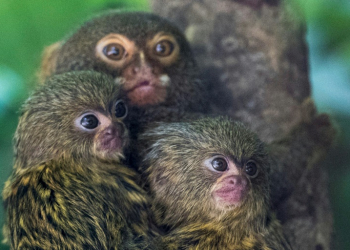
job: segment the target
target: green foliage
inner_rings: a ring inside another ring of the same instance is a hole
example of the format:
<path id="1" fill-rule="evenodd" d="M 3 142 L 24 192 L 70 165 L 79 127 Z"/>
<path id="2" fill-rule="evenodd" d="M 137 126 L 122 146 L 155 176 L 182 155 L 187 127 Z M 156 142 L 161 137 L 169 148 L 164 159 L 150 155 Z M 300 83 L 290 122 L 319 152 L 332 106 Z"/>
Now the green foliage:
<path id="1" fill-rule="evenodd" d="M 293 0 L 298 5 L 306 19 L 309 26 L 319 30 L 322 34 L 322 46 L 324 50 L 323 53 L 335 53 L 346 60 L 350 69 L 350 2 L 346 1 L 318 0 Z"/>

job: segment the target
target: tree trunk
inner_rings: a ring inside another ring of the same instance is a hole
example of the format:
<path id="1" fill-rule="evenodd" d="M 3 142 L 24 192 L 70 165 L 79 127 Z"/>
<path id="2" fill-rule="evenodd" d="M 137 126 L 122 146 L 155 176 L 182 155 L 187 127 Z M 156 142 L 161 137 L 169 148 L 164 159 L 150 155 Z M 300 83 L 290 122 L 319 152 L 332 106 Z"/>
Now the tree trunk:
<path id="1" fill-rule="evenodd" d="M 202 80 L 210 82 L 214 113 L 225 114 L 245 123 L 254 131 L 258 133 L 261 139 L 270 145 L 272 157 L 278 165 L 276 171 L 285 175 L 276 186 L 290 190 L 287 195 L 280 195 L 275 203 L 278 216 L 282 222 L 287 237 L 295 249 L 315 250 L 330 249 L 333 223 L 328 194 L 328 176 L 324 169 L 319 166 L 323 155 L 328 151 L 334 136 L 334 132 L 327 116 L 316 114 L 310 96 L 310 86 L 308 72 L 308 57 L 305 39 L 305 24 L 289 1 L 263 0 L 151 0 L 154 12 L 171 20 L 182 29 L 192 46 L 195 56 L 202 71 Z"/>

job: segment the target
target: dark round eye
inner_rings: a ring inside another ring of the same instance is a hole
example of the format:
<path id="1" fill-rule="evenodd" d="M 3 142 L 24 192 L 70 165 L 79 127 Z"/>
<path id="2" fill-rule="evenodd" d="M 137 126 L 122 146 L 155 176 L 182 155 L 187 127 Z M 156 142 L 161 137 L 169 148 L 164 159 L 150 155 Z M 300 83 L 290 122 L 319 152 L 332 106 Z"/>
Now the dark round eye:
<path id="1" fill-rule="evenodd" d="M 92 114 L 88 114 L 88 115 L 83 116 L 80 122 L 80 123 L 84 128 L 89 129 L 94 129 L 99 125 L 99 121 L 96 116 Z"/>
<path id="2" fill-rule="evenodd" d="M 155 54 L 161 57 L 169 56 L 173 51 L 174 50 L 174 46 L 173 43 L 167 40 L 162 40 L 156 44 L 155 49 L 154 47 Z"/>
<path id="3" fill-rule="evenodd" d="M 127 108 L 125 104 L 122 100 L 120 100 L 116 102 L 115 107 L 115 116 L 118 118 L 122 118 L 126 116 L 127 114 Z"/>
<path id="4" fill-rule="evenodd" d="M 124 56 L 125 50 L 123 46 L 117 43 L 111 43 L 103 48 L 103 52 L 105 56 L 112 60 L 121 60 Z"/>
<path id="5" fill-rule="evenodd" d="M 211 163 L 213 168 L 218 171 L 226 171 L 228 167 L 228 165 L 225 159 L 221 158 L 217 157 L 219 158 L 214 158 Z"/>
<path id="6" fill-rule="evenodd" d="M 246 174 L 247 174 L 251 177 L 256 177 L 258 172 L 258 170 L 257 165 L 252 161 L 250 161 L 246 163 L 245 168 L 244 170 Z"/>

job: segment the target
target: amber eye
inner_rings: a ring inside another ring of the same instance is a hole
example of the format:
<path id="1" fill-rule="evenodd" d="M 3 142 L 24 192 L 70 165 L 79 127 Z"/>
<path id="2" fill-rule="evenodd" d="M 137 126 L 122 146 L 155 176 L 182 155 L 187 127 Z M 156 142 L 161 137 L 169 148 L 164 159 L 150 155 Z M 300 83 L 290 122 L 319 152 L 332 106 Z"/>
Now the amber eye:
<path id="1" fill-rule="evenodd" d="M 257 176 L 258 172 L 258 169 L 256 163 L 252 161 L 248 161 L 245 166 L 244 170 L 246 174 L 253 178 Z"/>
<path id="2" fill-rule="evenodd" d="M 225 159 L 218 157 L 219 158 L 214 158 L 211 163 L 212 167 L 217 171 L 226 171 L 228 167 L 228 165 Z"/>
<path id="3" fill-rule="evenodd" d="M 174 48 L 174 44 L 171 42 L 167 40 L 163 40 L 159 42 L 155 45 L 154 51 L 157 56 L 163 57 L 168 56 L 173 52 Z"/>
<path id="4" fill-rule="evenodd" d="M 122 59 L 124 57 L 125 51 L 124 47 L 121 45 L 117 43 L 113 43 L 109 44 L 103 48 L 103 52 L 106 57 L 112 60 L 113 60 L 117 61 Z"/>
<path id="5" fill-rule="evenodd" d="M 121 100 L 119 101 L 117 101 L 115 105 L 115 116 L 118 118 L 124 118 L 127 114 L 127 107 L 123 101 Z"/>
<path id="6" fill-rule="evenodd" d="M 86 129 L 90 130 L 94 129 L 99 125 L 99 121 L 97 117 L 96 116 L 92 114 L 88 114 L 88 115 L 83 116 L 80 122 L 81 125 Z"/>

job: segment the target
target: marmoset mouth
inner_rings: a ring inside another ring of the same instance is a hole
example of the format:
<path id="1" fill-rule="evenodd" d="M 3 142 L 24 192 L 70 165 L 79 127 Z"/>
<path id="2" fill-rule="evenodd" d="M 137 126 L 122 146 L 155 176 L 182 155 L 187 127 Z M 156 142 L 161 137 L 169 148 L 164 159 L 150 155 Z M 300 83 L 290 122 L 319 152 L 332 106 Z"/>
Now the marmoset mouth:
<path id="1" fill-rule="evenodd" d="M 138 89 L 153 89 L 155 87 L 153 83 L 152 85 L 151 82 L 147 80 L 143 80 L 145 81 L 141 81 L 128 90 L 127 89 L 127 93 L 132 92 Z"/>
<path id="2" fill-rule="evenodd" d="M 135 87 L 139 87 L 146 86 L 150 85 L 149 81 L 146 80 L 141 82 Z"/>
<path id="3" fill-rule="evenodd" d="M 141 80 L 136 84 L 128 90 L 126 90 L 128 97 L 134 105 L 140 106 L 149 105 L 154 105 L 164 101 L 166 97 L 167 93 L 166 86 L 164 86 L 160 84 L 161 82 L 145 80 Z"/>

